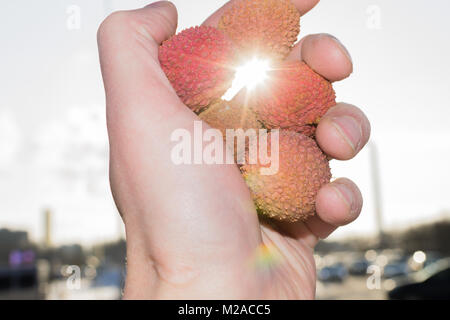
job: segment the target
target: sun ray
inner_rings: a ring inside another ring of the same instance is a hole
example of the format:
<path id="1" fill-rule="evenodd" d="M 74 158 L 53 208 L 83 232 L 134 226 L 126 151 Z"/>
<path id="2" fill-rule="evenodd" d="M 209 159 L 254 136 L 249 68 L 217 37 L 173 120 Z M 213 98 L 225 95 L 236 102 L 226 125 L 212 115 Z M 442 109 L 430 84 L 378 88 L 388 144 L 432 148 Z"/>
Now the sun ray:
<path id="1" fill-rule="evenodd" d="M 255 57 L 247 63 L 237 68 L 235 77 L 232 83 L 232 87 L 226 92 L 222 98 L 225 100 L 230 100 L 240 91 L 245 88 L 250 91 L 263 82 L 268 78 L 267 74 L 270 69 L 270 64 L 268 60 L 262 60 Z"/>

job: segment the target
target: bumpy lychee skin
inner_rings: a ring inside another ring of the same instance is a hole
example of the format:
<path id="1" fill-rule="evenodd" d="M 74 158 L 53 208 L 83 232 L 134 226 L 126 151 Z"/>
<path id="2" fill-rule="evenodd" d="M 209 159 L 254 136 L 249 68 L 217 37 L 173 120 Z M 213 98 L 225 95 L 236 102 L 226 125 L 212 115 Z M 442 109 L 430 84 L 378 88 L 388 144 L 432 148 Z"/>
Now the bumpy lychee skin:
<path id="1" fill-rule="evenodd" d="M 241 129 L 245 130 L 250 129 L 259 129 L 263 127 L 257 120 L 256 116 L 251 109 L 242 105 L 232 102 L 222 100 L 218 100 L 201 113 L 199 116 L 202 120 L 206 122 L 212 127 L 220 130 L 225 137 L 226 133 L 226 129 Z"/>
<path id="2" fill-rule="evenodd" d="M 223 30 L 247 56 L 264 56 L 280 60 L 286 57 L 291 50 L 293 45 L 296 41 L 300 30 L 300 13 L 290 0 L 239 0 L 221 18 L 219 22 L 219 29 Z"/>
<path id="3" fill-rule="evenodd" d="M 214 100 L 220 98 L 231 85 L 235 72 L 232 65 L 235 57 L 235 52 L 233 43 L 228 39 L 222 31 L 212 27 L 202 26 L 187 29 L 169 39 L 162 44 L 159 49 L 159 60 L 162 68 L 178 95 L 185 104 L 195 111 L 197 111 L 208 105 Z"/>
<path id="4" fill-rule="evenodd" d="M 253 111 L 249 108 L 237 103 L 221 100 L 219 100 L 211 105 L 198 116 L 213 128 L 220 130 L 224 139 L 229 149 L 234 151 L 234 158 L 235 162 L 242 162 L 245 156 L 245 152 L 247 149 L 249 141 L 249 137 L 244 136 L 244 143 L 238 144 L 238 138 L 233 136 L 233 140 L 227 142 L 227 129 L 235 129 L 233 130 L 241 129 L 243 130 L 242 134 L 246 134 L 248 129 L 254 129 L 254 135 L 258 135 L 258 130 L 262 128 L 261 123 L 256 118 L 256 116 Z M 235 131 L 234 133 L 238 135 L 239 133 Z"/>
<path id="5" fill-rule="evenodd" d="M 303 133 L 310 136 L 314 134 L 315 128 L 321 118 L 330 108 L 336 104 L 335 99 L 335 93 L 330 82 L 325 79 L 308 67 L 304 62 L 296 61 L 288 61 L 278 65 L 269 72 L 267 81 L 251 93 L 251 104 L 255 111 L 259 120 L 268 128 L 276 128 L 287 129 Z"/>
<path id="6" fill-rule="evenodd" d="M 260 169 L 271 165 L 252 164 L 248 163 L 241 167 L 242 174 L 251 191 L 256 207 L 261 214 L 277 220 L 294 222 L 299 220 L 303 221 L 315 214 L 315 201 L 318 190 L 325 184 L 330 181 L 331 175 L 328 161 L 313 139 L 293 131 L 279 130 L 279 168 L 278 173 L 271 175 L 262 175 Z M 269 155 L 271 148 L 271 137 L 269 132 L 267 147 Z"/>

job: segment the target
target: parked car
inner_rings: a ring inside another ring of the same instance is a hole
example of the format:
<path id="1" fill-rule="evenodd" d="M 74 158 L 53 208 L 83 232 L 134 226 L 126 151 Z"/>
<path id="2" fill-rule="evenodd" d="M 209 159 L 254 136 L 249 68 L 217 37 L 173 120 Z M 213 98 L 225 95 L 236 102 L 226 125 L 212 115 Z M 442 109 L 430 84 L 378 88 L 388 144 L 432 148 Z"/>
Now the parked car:
<path id="1" fill-rule="evenodd" d="M 446 258 L 438 261 L 413 274 L 406 277 L 402 277 L 396 280 L 395 281 L 397 285 L 394 289 L 388 292 L 389 299 L 405 300 L 406 299 L 450 299 L 450 258 Z"/>
<path id="2" fill-rule="evenodd" d="M 408 265 L 406 261 L 401 260 L 397 260 L 389 263 L 383 268 L 383 277 L 386 278 L 390 278 L 407 275 L 408 273 Z"/>
<path id="3" fill-rule="evenodd" d="M 342 263 L 335 263 L 335 264 L 328 266 L 324 267 L 319 271 L 318 275 L 318 279 L 323 282 L 342 282 L 347 276 L 347 271 L 345 267 Z"/>
<path id="4" fill-rule="evenodd" d="M 349 267 L 349 274 L 357 276 L 364 276 L 367 274 L 367 270 L 370 264 L 366 259 L 361 259 L 351 263 Z"/>

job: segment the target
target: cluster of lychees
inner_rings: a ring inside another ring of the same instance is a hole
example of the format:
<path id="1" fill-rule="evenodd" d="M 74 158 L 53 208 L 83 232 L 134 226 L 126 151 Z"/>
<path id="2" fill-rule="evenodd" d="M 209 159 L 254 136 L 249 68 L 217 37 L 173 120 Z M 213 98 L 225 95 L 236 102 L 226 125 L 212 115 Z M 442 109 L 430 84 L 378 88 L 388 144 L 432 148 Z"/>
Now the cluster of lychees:
<path id="1" fill-rule="evenodd" d="M 314 140 L 315 129 L 321 118 L 331 106 L 335 105 L 335 94 L 331 83 L 316 73 L 302 61 L 283 61 L 292 49 L 300 30 L 300 14 L 290 0 L 239 0 L 222 16 L 217 28 L 204 26 L 187 29 L 169 39 L 162 44 L 159 51 L 159 58 L 162 68 L 181 100 L 211 126 L 223 132 L 227 129 L 279 129 L 279 171 L 273 175 L 261 175 L 260 168 L 264 165 L 247 163 L 239 167 L 250 189 L 256 206 L 259 212 L 272 218 L 291 221 L 304 220 L 315 213 L 315 198 L 320 187 L 329 182 L 331 177 L 328 161 Z M 273 62 L 266 83 L 247 93 L 245 99 L 238 95 L 230 101 L 220 99 L 231 86 L 237 65 L 247 58 L 255 55 L 267 58 Z"/>

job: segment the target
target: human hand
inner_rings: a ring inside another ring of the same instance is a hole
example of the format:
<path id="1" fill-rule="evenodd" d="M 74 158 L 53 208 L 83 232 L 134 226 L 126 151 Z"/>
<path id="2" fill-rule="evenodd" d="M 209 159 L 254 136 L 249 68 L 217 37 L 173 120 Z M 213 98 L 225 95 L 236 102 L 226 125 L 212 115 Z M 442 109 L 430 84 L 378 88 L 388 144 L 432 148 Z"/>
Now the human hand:
<path id="1" fill-rule="evenodd" d="M 127 242 L 127 274 L 124 299 L 190 299 L 205 298 L 209 299 L 314 298 L 316 277 L 313 250 L 319 239 L 325 238 L 339 226 L 349 223 L 359 215 L 362 205 L 362 197 L 356 185 L 347 179 L 338 179 L 319 190 L 316 202 L 317 214 L 305 222 L 268 224 L 259 222 L 249 191 L 236 165 L 175 165 L 171 160 L 172 145 L 170 138 L 173 131 L 182 127 L 192 133 L 196 115 L 180 101 L 160 67 L 158 59 L 158 46 L 177 31 L 177 9 L 169 2 L 161 1 L 138 10 L 117 12 L 109 16 L 101 25 L 98 32 L 99 53 L 106 94 L 107 120 L 110 145 L 110 178 L 112 193 L 125 225 Z M 370 124 L 360 109 L 347 104 L 339 103 L 329 111 L 319 124 L 316 134 L 318 145 L 331 157 L 343 160 L 353 158 L 369 140 Z M 312 35 L 305 38 L 297 44 L 288 59 L 302 59 L 313 69 L 331 81 L 343 80 L 352 73 L 352 62 L 345 48 L 330 35 Z M 319 0 L 294 0 L 295 5 L 303 15 L 310 10 Z M 225 7 L 210 17 L 204 24 L 215 26 Z M 268 266 L 261 265 L 265 254 L 273 258 Z"/>

